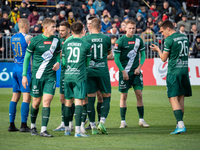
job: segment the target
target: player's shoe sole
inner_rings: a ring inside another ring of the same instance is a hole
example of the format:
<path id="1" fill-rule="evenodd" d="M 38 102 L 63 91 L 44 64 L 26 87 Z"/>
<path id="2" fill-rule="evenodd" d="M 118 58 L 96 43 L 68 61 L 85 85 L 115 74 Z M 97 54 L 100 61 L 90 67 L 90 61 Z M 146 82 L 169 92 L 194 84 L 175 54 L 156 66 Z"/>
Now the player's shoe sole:
<path id="1" fill-rule="evenodd" d="M 108 134 L 108 132 L 107 132 L 105 127 L 103 123 L 99 123 L 98 127 L 96 128 L 102 132 L 102 134 Z"/>
<path id="2" fill-rule="evenodd" d="M 11 132 L 15 132 L 20 130 L 18 129 L 14 126 L 15 127 L 10 127 L 9 125 L 8 131 Z"/>
<path id="3" fill-rule="evenodd" d="M 126 123 L 127 122 L 121 122 L 119 129 L 120 128 L 124 128 L 128 127 Z"/>
<path id="4" fill-rule="evenodd" d="M 40 136 L 43 137 L 52 137 L 54 136 L 50 134 L 46 131 L 42 132 L 40 132 Z"/>
<path id="5" fill-rule="evenodd" d="M 58 127 L 52 131 L 65 131 L 65 127 L 61 126 Z"/>
<path id="6" fill-rule="evenodd" d="M 169 134 L 178 134 L 185 133 L 186 132 L 186 128 L 185 127 L 183 128 L 179 128 L 177 127 L 174 131 Z"/>
<path id="7" fill-rule="evenodd" d="M 139 126 L 141 127 L 148 128 L 149 126 L 145 121 L 141 121 L 140 123 L 139 121 Z"/>
<path id="8" fill-rule="evenodd" d="M 83 133 L 75 133 L 75 137 L 88 137 L 90 136 Z"/>
<path id="9" fill-rule="evenodd" d="M 20 129 L 20 132 L 31 132 L 31 130 L 28 126 L 24 128 L 21 127 Z"/>
<path id="10" fill-rule="evenodd" d="M 32 128 L 31 131 L 31 135 L 38 135 L 38 132 L 36 128 Z"/>

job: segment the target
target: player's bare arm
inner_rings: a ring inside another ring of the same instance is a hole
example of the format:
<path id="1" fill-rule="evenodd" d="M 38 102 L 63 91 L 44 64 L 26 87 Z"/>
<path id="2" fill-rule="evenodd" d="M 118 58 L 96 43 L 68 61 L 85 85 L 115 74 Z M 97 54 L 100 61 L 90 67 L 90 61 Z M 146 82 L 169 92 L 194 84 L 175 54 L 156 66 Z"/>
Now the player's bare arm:
<path id="1" fill-rule="evenodd" d="M 160 57 L 163 62 L 167 61 L 168 55 L 169 57 L 169 52 L 164 51 L 163 53 L 158 46 L 154 44 L 153 43 L 151 47 L 150 45 L 150 47 L 153 51 L 158 52 Z"/>
<path id="2" fill-rule="evenodd" d="M 22 80 L 22 84 L 25 89 L 26 89 L 26 86 L 28 86 L 28 81 L 26 76 L 23 76 Z"/>
<path id="3" fill-rule="evenodd" d="M 112 50 L 108 51 L 107 60 L 113 60 L 114 59 L 112 51 L 110 51 Z"/>

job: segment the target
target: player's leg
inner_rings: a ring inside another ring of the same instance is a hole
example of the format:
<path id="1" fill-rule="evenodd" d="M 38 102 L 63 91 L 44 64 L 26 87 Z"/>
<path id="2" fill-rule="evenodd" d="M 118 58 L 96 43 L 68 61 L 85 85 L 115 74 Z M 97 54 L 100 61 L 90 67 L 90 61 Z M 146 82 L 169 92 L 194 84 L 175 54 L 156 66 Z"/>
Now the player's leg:
<path id="1" fill-rule="evenodd" d="M 170 134 L 175 134 L 182 133 L 186 132 L 186 130 L 183 120 L 183 115 L 181 106 L 179 102 L 179 96 L 175 96 L 177 97 L 170 97 L 169 100 L 173 110 L 175 118 L 176 118 L 177 122 L 177 128 Z M 183 102 L 180 103 L 183 103 L 184 102 L 184 97 L 185 96 L 180 96 L 180 101 L 183 101 Z"/>
<path id="2" fill-rule="evenodd" d="M 97 92 L 97 101 L 98 99 L 97 106 L 97 111 L 98 117 L 98 121 L 97 126 L 99 124 L 101 115 L 101 108 L 103 101 L 103 97 L 101 92 L 100 91 L 99 89 Z"/>
<path id="3" fill-rule="evenodd" d="M 71 131 L 75 130 L 74 129 L 73 122 L 73 118 L 75 110 L 74 98 L 72 98 L 71 112 L 69 120 L 69 126 Z"/>
<path id="4" fill-rule="evenodd" d="M 16 111 L 17 111 L 16 106 L 17 108 L 17 102 L 19 101 L 21 94 L 21 92 L 17 92 L 19 93 L 13 93 L 12 98 L 10 102 L 9 109 L 9 113 L 10 125 L 8 129 L 9 132 L 19 131 L 20 130 L 16 128 L 14 123 L 15 119 Z"/>
<path id="5" fill-rule="evenodd" d="M 126 102 L 128 94 L 128 90 L 127 92 L 121 93 L 120 104 L 120 112 L 121 120 L 121 124 L 119 128 L 123 128 L 127 127 L 127 125 L 125 119 L 126 114 L 127 106 Z"/>
<path id="6" fill-rule="evenodd" d="M 143 127 L 147 127 L 146 128 L 150 126 L 145 122 L 144 117 L 144 108 L 142 96 L 142 87 L 138 86 L 134 86 L 135 93 L 137 101 L 137 109 L 139 116 L 139 126 Z"/>
<path id="7" fill-rule="evenodd" d="M 31 101 L 31 98 L 30 93 L 23 93 L 23 101 L 21 107 L 21 123 L 20 132 L 31 132 L 30 128 L 27 126 L 27 121 L 29 113 L 29 105 Z"/>
<path id="8" fill-rule="evenodd" d="M 180 95 L 179 97 L 178 95 L 178 100 L 181 107 L 182 113 L 182 118 L 184 114 L 184 95 Z"/>
<path id="9" fill-rule="evenodd" d="M 62 120 L 60 125 L 55 129 L 52 131 L 64 131 L 65 129 L 64 121 L 63 112 L 65 104 L 65 101 L 64 94 L 61 94 L 60 92 L 60 96 L 61 108 L 61 116 Z"/>
<path id="10" fill-rule="evenodd" d="M 23 93 L 23 101 L 21 105 L 21 123 L 20 132 L 31 132 L 30 128 L 27 125 L 27 121 L 29 113 L 29 105 L 31 101 L 30 90 L 30 85 L 29 87 L 31 80 L 31 73 L 29 73 L 28 75 L 27 73 L 28 85 L 26 88 L 26 89 L 21 85 L 23 84 L 20 84 L 21 88 L 21 90 Z M 21 81 L 22 79 L 22 75 L 20 75 L 21 80 L 20 78 Z"/>
<path id="11" fill-rule="evenodd" d="M 81 127 L 81 131 L 82 133 L 86 133 L 84 126 L 85 126 L 85 122 L 87 118 L 87 108 L 88 102 L 88 98 L 86 97 L 84 101 L 83 99 L 83 103 L 82 116 Z"/>

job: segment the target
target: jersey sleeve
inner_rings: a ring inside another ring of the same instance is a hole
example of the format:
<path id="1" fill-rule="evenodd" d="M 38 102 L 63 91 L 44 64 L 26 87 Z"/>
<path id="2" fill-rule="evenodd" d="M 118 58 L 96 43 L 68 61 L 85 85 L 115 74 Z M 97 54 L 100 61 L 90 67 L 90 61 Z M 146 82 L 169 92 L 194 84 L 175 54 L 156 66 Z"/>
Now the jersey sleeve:
<path id="1" fill-rule="evenodd" d="M 33 53 L 35 49 L 35 45 L 34 42 L 35 44 L 34 39 L 33 37 L 29 42 L 29 44 L 26 50 L 27 51 L 30 53 Z"/>
<path id="2" fill-rule="evenodd" d="M 90 46 L 93 46 L 89 43 L 88 42 L 86 47 L 87 51 L 87 57 L 91 57 L 91 53 L 92 47 Z"/>
<path id="3" fill-rule="evenodd" d="M 59 41 L 57 45 L 56 52 L 56 53 L 60 53 L 61 51 L 60 39 L 58 38 Z"/>
<path id="4" fill-rule="evenodd" d="M 145 50 L 145 46 L 143 41 L 140 37 L 140 44 L 139 51 L 144 51 Z"/>
<path id="5" fill-rule="evenodd" d="M 115 44 L 114 49 L 114 53 L 121 53 L 122 47 L 123 49 L 122 41 L 119 39 L 118 39 Z"/>
<path id="6" fill-rule="evenodd" d="M 169 40 L 168 39 L 167 37 L 164 42 L 164 51 L 169 52 L 170 52 L 171 44 Z"/>

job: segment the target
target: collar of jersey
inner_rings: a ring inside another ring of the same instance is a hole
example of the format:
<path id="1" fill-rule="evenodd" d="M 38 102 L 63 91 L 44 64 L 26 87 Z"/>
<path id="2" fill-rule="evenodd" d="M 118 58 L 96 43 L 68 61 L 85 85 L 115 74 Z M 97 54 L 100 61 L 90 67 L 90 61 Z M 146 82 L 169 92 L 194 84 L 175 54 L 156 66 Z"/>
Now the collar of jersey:
<path id="1" fill-rule="evenodd" d="M 42 34 L 42 37 L 45 39 L 50 39 L 51 37 L 52 36 L 48 37 L 47 37 Z"/>
<path id="2" fill-rule="evenodd" d="M 135 36 L 133 35 L 134 36 L 130 38 L 125 35 L 126 37 L 126 38 L 131 39 Z"/>

